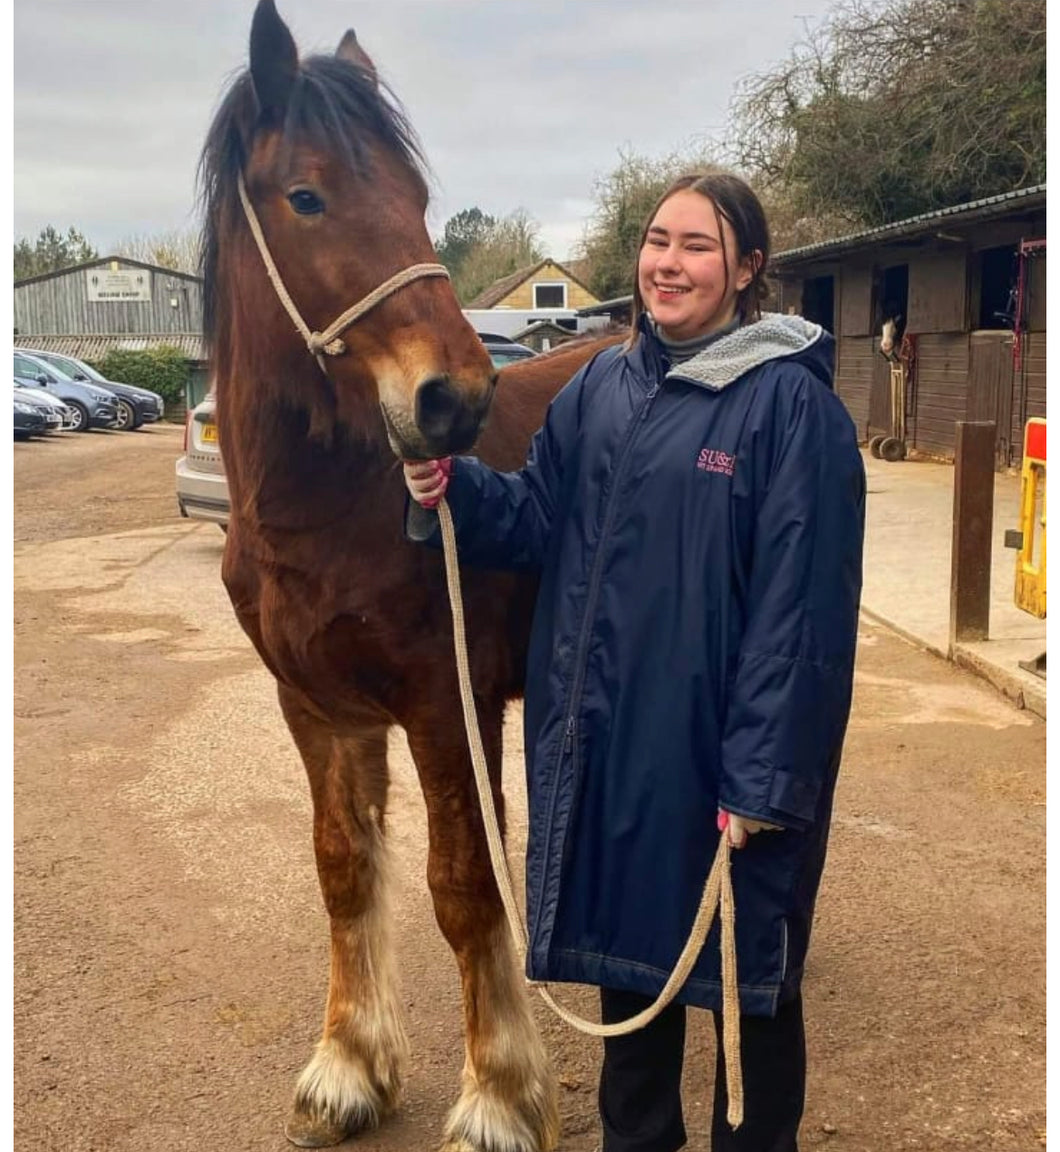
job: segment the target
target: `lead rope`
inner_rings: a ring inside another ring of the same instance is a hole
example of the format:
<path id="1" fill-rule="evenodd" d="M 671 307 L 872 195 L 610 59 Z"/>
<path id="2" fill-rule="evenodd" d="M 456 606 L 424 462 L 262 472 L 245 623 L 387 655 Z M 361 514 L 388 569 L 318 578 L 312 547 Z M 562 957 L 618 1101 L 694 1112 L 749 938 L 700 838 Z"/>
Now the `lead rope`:
<path id="1" fill-rule="evenodd" d="M 655 1019 L 674 998 L 689 975 L 704 944 L 720 901 L 723 1010 L 723 1053 L 728 1089 L 727 1121 L 734 1130 L 743 1122 L 743 1094 L 739 1026 L 739 1007 L 736 968 L 734 908 L 730 869 L 729 837 L 723 831 L 689 937 L 673 971 L 653 1005 L 621 1023 L 603 1024 L 583 1019 L 555 1002 L 546 984 L 531 981 L 552 1011 L 582 1033 L 599 1037 L 613 1037 L 632 1033 Z M 464 718 L 492 865 L 511 933 L 521 956 L 525 957 L 529 942 L 520 914 L 499 829 L 476 713 L 469 668 L 455 535 L 451 513 L 444 497 L 437 506 L 444 549 L 447 583 L 453 619 L 454 644 Z"/>

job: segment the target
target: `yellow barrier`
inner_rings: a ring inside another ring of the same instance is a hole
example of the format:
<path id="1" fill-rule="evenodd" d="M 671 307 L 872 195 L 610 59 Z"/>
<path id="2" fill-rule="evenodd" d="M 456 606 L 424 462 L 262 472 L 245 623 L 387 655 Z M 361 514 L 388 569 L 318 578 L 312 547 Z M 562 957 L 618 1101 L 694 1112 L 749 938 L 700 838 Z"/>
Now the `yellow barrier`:
<path id="1" fill-rule="evenodd" d="M 1046 419 L 1030 418 L 1026 424 L 1022 470 L 1018 537 L 1019 547 L 1016 561 L 1015 602 L 1018 607 L 1039 618 L 1046 618 L 1046 498 L 1045 485 L 1046 463 Z M 1038 524 L 1041 528 L 1040 539 L 1040 558 L 1036 564 L 1034 558 Z M 1041 509 L 1040 518 L 1036 515 L 1040 496 Z"/>

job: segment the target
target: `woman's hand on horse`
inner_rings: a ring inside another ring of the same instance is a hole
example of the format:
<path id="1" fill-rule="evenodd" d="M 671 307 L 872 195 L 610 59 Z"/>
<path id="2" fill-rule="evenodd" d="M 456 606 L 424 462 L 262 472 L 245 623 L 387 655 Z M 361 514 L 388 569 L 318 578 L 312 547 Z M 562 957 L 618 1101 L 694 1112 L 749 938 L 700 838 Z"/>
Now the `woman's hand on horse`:
<path id="1" fill-rule="evenodd" d="M 718 817 L 718 829 L 724 833 L 727 828 L 731 847 L 738 849 L 745 846 L 748 836 L 763 831 L 783 831 L 781 827 L 777 825 L 726 812 L 719 808 Z"/>
<path id="2" fill-rule="evenodd" d="M 421 461 L 402 461 L 406 485 L 412 498 L 424 508 L 435 508 L 445 494 L 452 468 L 452 457 L 445 457 L 440 459 Z"/>

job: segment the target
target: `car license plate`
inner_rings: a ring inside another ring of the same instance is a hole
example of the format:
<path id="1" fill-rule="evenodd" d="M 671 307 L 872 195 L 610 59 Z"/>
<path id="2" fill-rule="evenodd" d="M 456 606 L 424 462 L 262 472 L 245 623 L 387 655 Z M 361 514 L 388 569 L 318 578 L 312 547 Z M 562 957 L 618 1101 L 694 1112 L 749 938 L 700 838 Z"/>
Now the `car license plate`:
<path id="1" fill-rule="evenodd" d="M 203 443 L 215 443 L 218 441 L 217 426 L 211 423 L 202 424 L 201 439 Z"/>

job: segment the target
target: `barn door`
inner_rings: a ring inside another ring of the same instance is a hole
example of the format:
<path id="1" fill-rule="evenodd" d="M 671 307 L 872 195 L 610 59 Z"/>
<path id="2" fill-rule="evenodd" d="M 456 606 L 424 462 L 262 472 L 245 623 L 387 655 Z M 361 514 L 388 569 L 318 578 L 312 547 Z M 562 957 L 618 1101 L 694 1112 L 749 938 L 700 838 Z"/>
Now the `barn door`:
<path id="1" fill-rule="evenodd" d="M 999 468 L 1009 467 L 1012 457 L 1011 433 L 1014 374 L 1013 363 L 1013 333 L 1005 331 L 978 331 L 971 333 L 970 341 L 968 388 L 966 406 L 966 419 L 970 421 L 994 421 L 996 425 L 996 463 Z"/>

